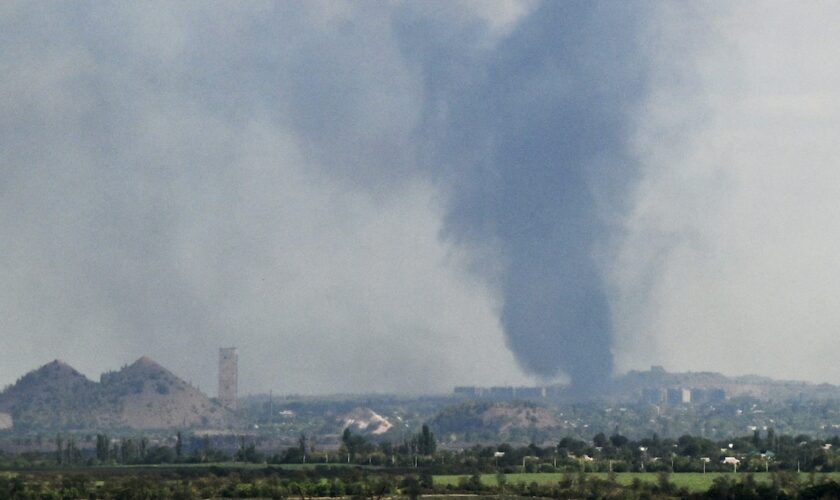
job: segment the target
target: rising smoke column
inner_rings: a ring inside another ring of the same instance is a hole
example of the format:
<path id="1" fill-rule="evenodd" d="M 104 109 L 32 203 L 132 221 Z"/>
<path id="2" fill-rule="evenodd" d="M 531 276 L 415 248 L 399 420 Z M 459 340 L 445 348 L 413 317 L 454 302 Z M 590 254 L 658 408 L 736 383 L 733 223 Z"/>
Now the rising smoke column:
<path id="1" fill-rule="evenodd" d="M 369 390 L 447 390 L 456 383 L 516 384 L 525 382 L 504 344 L 499 314 L 511 348 L 526 369 L 545 378 L 568 374 L 581 389 L 610 374 L 612 336 L 604 286 L 596 259 L 616 191 L 634 172 L 625 152 L 626 127 L 643 84 L 635 39 L 641 6 L 591 3 L 545 3 L 525 17 L 533 2 L 339 3 L 298 4 L 161 4 L 152 9 L 126 4 L 13 4 L 0 6 L 0 66 L 8 77 L 0 81 L 0 236 L 3 339 L 27 352 L 0 367 L 0 381 L 10 380 L 37 362 L 63 356 L 89 376 L 146 353 L 166 365 L 181 364 L 185 376 L 207 387 L 216 351 L 193 352 L 195 346 L 239 345 L 241 358 L 252 360 L 242 371 L 243 387 L 318 392 Z M 480 270 L 485 282 L 461 271 L 468 266 Z"/>
<path id="2" fill-rule="evenodd" d="M 428 92 L 437 102 L 427 113 L 429 135 L 439 134 L 437 164 L 443 165 L 440 175 L 454 183 L 453 201 L 448 218 L 447 235 L 462 242 L 498 245 L 504 264 L 496 278 L 505 298 L 501 316 L 510 347 L 526 370 L 548 379 L 566 374 L 579 390 L 597 387 L 612 371 L 610 311 L 595 254 L 606 233 L 605 216 L 613 206 L 615 189 L 632 176 L 633 163 L 626 153 L 626 124 L 644 85 L 635 47 L 636 20 L 642 11 L 610 4 L 553 2 L 540 5 L 509 37 L 491 49 L 466 55 L 442 46 L 427 50 Z M 464 66 L 474 69 L 468 76 L 462 73 Z"/>

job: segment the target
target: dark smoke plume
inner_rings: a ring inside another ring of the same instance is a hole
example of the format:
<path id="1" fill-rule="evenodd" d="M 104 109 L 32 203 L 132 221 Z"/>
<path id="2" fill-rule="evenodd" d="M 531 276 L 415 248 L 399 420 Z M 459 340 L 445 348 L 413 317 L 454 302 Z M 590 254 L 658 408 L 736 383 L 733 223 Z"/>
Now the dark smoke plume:
<path id="1" fill-rule="evenodd" d="M 616 185 L 632 177 L 632 161 L 626 156 L 625 132 L 634 103 L 641 98 L 642 78 L 634 47 L 636 13 L 611 3 L 610 10 L 596 3 L 549 2 L 531 15 L 511 37 L 477 63 L 479 75 L 459 76 L 457 69 L 466 65 L 463 54 L 430 50 L 427 63 L 435 68 L 427 86 L 447 112 L 445 121 L 430 116 L 430 129 L 445 130 L 437 162 L 447 169 L 443 176 L 455 175 L 455 199 L 448 218 L 449 236 L 464 241 L 497 241 L 507 263 L 500 283 L 504 296 L 502 318 L 510 347 L 526 370 L 549 379 L 565 372 L 579 390 L 597 387 L 612 371 L 610 311 L 595 254 L 606 233 L 602 195 L 609 197 Z M 443 60 L 452 73 L 440 75 Z"/>

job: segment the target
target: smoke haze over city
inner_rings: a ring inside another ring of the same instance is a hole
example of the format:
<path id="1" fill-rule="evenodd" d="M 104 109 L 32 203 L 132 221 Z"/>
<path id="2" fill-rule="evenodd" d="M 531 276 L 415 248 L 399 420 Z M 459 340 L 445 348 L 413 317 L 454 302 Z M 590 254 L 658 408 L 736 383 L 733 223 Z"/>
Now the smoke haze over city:
<path id="1" fill-rule="evenodd" d="M 164 3 L 5 3 L 0 10 L 0 217 L 0 386 L 57 357 L 93 378 L 145 354 L 213 394 L 218 347 L 238 346 L 241 392 L 441 392 L 460 384 L 524 384 L 569 381 L 582 390 L 595 389 L 613 374 L 658 363 L 674 370 L 711 370 L 840 383 L 836 337 L 840 321 L 840 167 L 840 63 L 834 55 L 840 6 L 832 3 L 710 3 L 479 1 L 446 2 Z"/>

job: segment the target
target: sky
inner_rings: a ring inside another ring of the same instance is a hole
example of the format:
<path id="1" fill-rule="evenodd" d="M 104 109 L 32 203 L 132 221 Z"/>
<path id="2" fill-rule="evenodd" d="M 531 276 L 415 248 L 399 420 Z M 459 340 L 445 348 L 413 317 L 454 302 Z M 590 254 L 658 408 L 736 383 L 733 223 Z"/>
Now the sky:
<path id="1" fill-rule="evenodd" d="M 219 346 L 238 347 L 242 393 L 447 392 L 455 385 L 509 385 L 570 382 L 581 391 L 598 390 L 612 375 L 657 364 L 672 370 L 706 370 L 840 383 L 836 336 L 840 325 L 840 201 L 840 63 L 831 50 L 840 43 L 831 19 L 840 18 L 840 7 L 830 2 L 543 2 L 526 0 L 420 2 L 165 2 L 140 5 L 112 2 L 5 2 L 0 8 L 0 251 L 0 387 L 58 357 L 94 379 L 145 354 L 214 395 Z"/>

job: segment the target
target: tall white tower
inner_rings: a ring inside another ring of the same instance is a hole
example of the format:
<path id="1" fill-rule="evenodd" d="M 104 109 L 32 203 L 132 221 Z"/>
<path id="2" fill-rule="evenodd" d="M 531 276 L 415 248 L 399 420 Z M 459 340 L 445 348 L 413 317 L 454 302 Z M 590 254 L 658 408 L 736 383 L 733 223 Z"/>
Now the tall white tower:
<path id="1" fill-rule="evenodd" d="M 235 347 L 229 348 L 219 348 L 219 376 L 218 399 L 223 406 L 233 410 L 237 410 L 238 400 L 238 355 Z"/>

